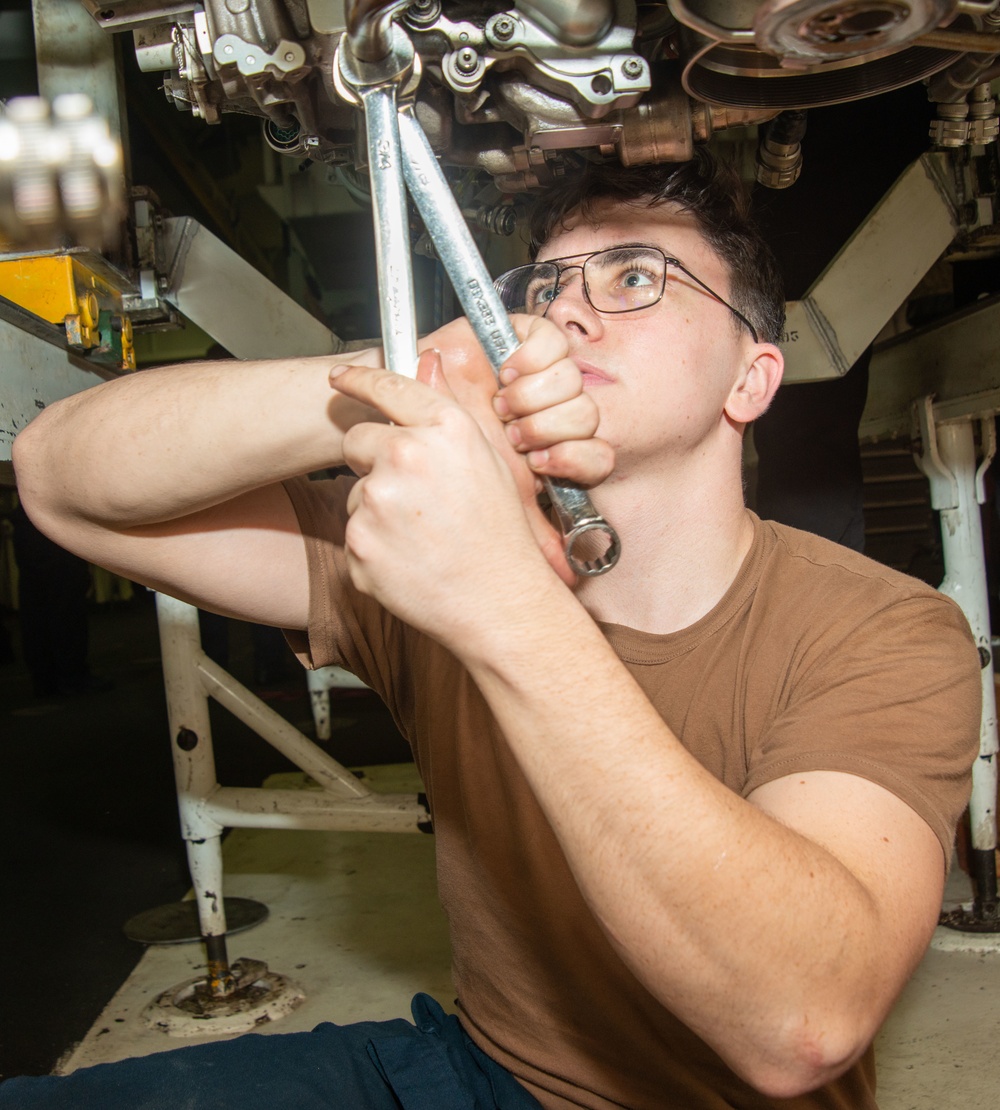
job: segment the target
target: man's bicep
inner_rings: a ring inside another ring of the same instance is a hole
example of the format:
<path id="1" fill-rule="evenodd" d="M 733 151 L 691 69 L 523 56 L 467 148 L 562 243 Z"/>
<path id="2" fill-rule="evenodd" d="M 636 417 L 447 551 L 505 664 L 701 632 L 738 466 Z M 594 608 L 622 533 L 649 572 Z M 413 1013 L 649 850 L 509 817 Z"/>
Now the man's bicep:
<path id="1" fill-rule="evenodd" d="M 862 777 L 838 771 L 806 771 L 776 779 L 754 790 L 747 799 L 783 824 L 827 850 L 847 868 L 868 891 L 880 919 L 880 934 L 884 939 L 886 990 L 899 990 L 927 947 L 939 914 L 947 860 L 943 861 L 942 844 L 930 826 L 916 811 L 885 787 Z"/>
<path id="2" fill-rule="evenodd" d="M 133 580 L 215 612 L 262 624 L 299 629 L 307 627 L 309 608 L 309 579 L 305 543 L 296 513 L 283 486 L 278 484 L 251 491 L 227 502 L 172 521 L 115 532 L 95 529 L 77 544 L 77 554 Z"/>

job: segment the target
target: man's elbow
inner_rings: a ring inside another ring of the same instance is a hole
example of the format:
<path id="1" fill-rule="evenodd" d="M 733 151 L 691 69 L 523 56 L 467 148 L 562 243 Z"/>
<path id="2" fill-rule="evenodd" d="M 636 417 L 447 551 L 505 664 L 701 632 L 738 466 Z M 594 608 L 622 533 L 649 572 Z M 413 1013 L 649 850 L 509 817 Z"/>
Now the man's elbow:
<path id="1" fill-rule="evenodd" d="M 35 508 L 35 502 L 41 502 L 44 483 L 38 480 L 44 476 L 45 468 L 39 457 L 41 452 L 43 435 L 39 433 L 39 422 L 43 419 L 40 415 L 17 434 L 12 443 L 12 458 L 19 498 L 23 507 L 27 510 Z"/>
<path id="2" fill-rule="evenodd" d="M 12 460 L 19 501 L 34 525 L 56 542 L 65 545 L 60 522 L 65 515 L 58 467 L 49 455 L 50 436 L 48 426 L 50 422 L 47 411 L 42 413 L 17 434 L 12 444 Z"/>
<path id="3" fill-rule="evenodd" d="M 807 1018 L 799 1021 L 780 1038 L 771 1051 L 758 1052 L 752 1060 L 745 1060 L 739 1070 L 746 1081 L 763 1095 L 777 1099 L 796 1098 L 834 1081 L 852 1066 L 864 1053 L 874 1035 L 860 1034 L 856 1028 L 846 1028 L 836 1031 L 830 1028 L 819 1029 Z"/>

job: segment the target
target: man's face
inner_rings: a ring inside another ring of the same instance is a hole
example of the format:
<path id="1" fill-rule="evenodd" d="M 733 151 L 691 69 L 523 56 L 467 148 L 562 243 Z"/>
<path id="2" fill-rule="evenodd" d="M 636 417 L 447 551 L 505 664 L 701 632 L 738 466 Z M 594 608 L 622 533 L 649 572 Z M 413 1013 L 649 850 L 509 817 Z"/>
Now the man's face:
<path id="1" fill-rule="evenodd" d="M 619 471 L 631 461 L 676 457 L 700 450 L 726 424 L 723 410 L 748 346 L 754 344 L 748 331 L 736 323 L 729 309 L 700 287 L 672 271 L 660 302 L 648 308 L 616 315 L 596 313 L 583 296 L 580 270 L 570 270 L 565 276 L 566 286 L 551 305 L 546 316 L 568 335 L 571 356 L 584 374 L 584 385 L 601 410 L 600 435 L 615 446 Z M 566 258 L 620 245 L 646 244 L 660 247 L 728 301 L 730 292 L 727 268 L 706 243 L 693 219 L 672 206 L 638 209 L 605 203 L 587 220 L 578 219 L 548 241 L 538 255 L 539 261 Z"/>

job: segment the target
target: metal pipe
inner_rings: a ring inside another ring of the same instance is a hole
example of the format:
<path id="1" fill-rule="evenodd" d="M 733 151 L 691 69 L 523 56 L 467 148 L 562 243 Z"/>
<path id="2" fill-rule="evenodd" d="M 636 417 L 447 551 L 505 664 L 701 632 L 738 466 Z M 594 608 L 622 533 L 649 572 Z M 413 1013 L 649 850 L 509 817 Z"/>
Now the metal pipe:
<path id="1" fill-rule="evenodd" d="M 994 34 L 980 36 L 994 39 L 993 53 L 969 53 L 960 58 L 950 66 L 928 80 L 928 99 L 933 102 L 946 103 L 956 103 L 967 99 L 969 92 L 978 84 L 991 81 L 994 74 L 996 55 L 1000 50 L 1000 34 L 995 33 L 1000 27 L 1000 14 L 994 11 L 983 16 L 983 26 Z"/>
<path id="2" fill-rule="evenodd" d="M 927 97 L 929 101 L 940 104 L 956 104 L 967 103 L 970 92 L 978 86 L 991 80 L 990 74 L 996 67 L 996 57 L 991 55 L 978 55 L 966 54 L 951 66 L 930 78 L 927 83 Z"/>
<path id="3" fill-rule="evenodd" d="M 1000 34 L 943 30 L 936 30 L 925 32 L 913 40 L 910 45 L 928 47 L 949 51 L 957 51 L 988 55 L 1000 54 Z"/>
<path id="4" fill-rule="evenodd" d="M 365 798 L 372 794 L 369 788 L 260 699 L 201 651 L 197 666 L 205 692 L 309 775 L 327 792 L 346 798 Z"/>
<path id="5" fill-rule="evenodd" d="M 233 993 L 236 985 L 236 980 L 229 962 L 225 932 L 218 934 L 203 934 L 206 951 L 206 980 L 210 995 L 215 998 L 224 998 Z"/>
<path id="6" fill-rule="evenodd" d="M 956 6 L 956 13 L 983 16 L 987 17 L 996 12 L 997 6 L 997 0 L 959 0 Z"/>
<path id="7" fill-rule="evenodd" d="M 342 831 L 408 832 L 429 831 L 430 818 L 426 807 L 416 794 L 394 794 L 371 792 L 368 797 L 338 800 L 325 791 L 313 789 L 286 789 L 221 787 L 200 806 L 207 818 L 229 828 L 255 828 Z"/>
<path id="8" fill-rule="evenodd" d="M 156 596 L 159 634 L 175 775 L 177 784 L 183 836 L 196 840 L 220 830 L 187 824 L 185 810 L 189 800 L 208 797 L 218 786 L 211 741 L 211 729 L 206 698 L 194 667 L 194 661 L 201 652 L 197 610 L 192 606 L 159 592 Z"/>
<path id="9" fill-rule="evenodd" d="M 227 930 L 222 889 L 221 825 L 205 813 L 201 806 L 218 788 L 207 700 L 196 669 L 197 658 L 202 655 L 197 610 L 193 606 L 158 592 L 156 599 L 161 652 L 180 819 L 195 896 L 201 933 L 204 938 L 224 936 Z M 227 968 L 215 964 L 213 994 L 225 991 Z"/>

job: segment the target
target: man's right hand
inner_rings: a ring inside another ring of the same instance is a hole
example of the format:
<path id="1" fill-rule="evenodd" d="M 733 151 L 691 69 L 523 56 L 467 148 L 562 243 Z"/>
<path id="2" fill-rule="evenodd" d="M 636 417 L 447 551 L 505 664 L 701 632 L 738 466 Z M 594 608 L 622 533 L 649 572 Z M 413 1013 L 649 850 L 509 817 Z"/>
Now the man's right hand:
<path id="1" fill-rule="evenodd" d="M 615 461 L 612 448 L 596 437 L 600 415 L 591 397 L 583 391 L 580 370 L 569 357 L 566 337 L 553 323 L 537 317 L 517 316 L 511 318 L 521 343 L 501 366 L 499 387 L 488 360 L 464 317 L 444 326 L 421 342 L 420 349 L 436 348 L 440 351 L 443 374 L 455 399 L 474 416 L 490 442 L 510 464 L 520 486 L 527 471 L 592 488 L 609 477 Z M 497 423 L 504 426 L 502 439 Z"/>
<path id="2" fill-rule="evenodd" d="M 513 320 L 522 343 L 501 367 L 499 388 L 490 364 L 464 318 L 443 327 L 420 346 L 439 350 L 440 359 L 421 358 L 419 379 L 452 397 L 475 418 L 484 436 L 510 468 L 518 488 L 531 531 L 550 564 L 569 586 L 577 580 L 565 557 L 562 537 L 539 508 L 536 495 L 541 491 L 540 474 L 591 488 L 609 476 L 615 459 L 609 444 L 595 437 L 600 417 L 593 400 L 583 391 L 580 370 L 567 356 L 568 348 L 562 332 L 541 318 L 521 316 Z"/>

